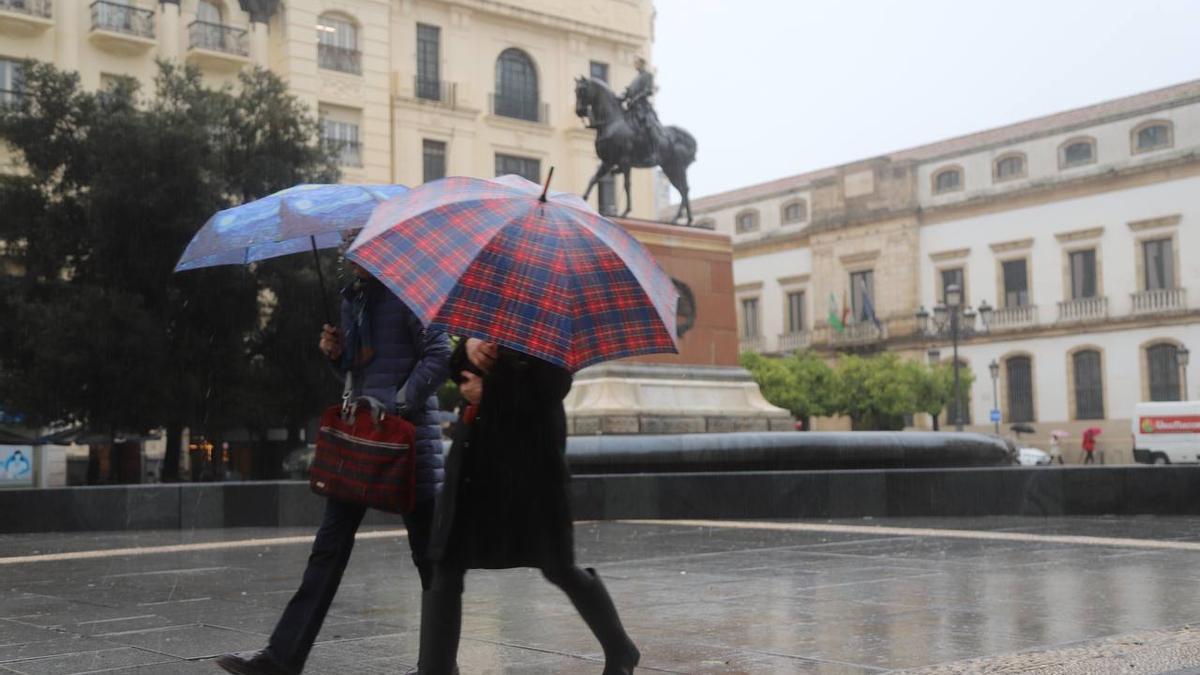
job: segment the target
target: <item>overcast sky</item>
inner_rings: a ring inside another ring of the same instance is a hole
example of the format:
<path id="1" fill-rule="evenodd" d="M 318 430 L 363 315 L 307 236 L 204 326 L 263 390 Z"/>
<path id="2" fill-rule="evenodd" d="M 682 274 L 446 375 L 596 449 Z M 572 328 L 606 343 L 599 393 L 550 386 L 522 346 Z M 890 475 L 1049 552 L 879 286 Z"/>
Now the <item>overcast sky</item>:
<path id="1" fill-rule="evenodd" d="M 663 123 L 686 127 L 698 139 L 698 158 L 689 173 L 693 196 L 701 196 L 1094 103 L 1200 77 L 1200 0 L 654 0 L 657 11 L 654 63 L 658 73 L 656 105 Z"/>

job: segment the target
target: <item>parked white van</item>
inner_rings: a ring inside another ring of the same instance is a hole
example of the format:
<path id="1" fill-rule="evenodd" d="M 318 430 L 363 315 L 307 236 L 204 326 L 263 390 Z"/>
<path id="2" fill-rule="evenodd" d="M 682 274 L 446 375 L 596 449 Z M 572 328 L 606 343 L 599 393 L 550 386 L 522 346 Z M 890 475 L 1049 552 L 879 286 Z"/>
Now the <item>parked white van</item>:
<path id="1" fill-rule="evenodd" d="M 1200 400 L 1179 402 L 1146 402 L 1137 404 L 1131 421 L 1133 440 L 1133 455 L 1136 462 L 1155 464 L 1195 463 L 1200 462 Z"/>

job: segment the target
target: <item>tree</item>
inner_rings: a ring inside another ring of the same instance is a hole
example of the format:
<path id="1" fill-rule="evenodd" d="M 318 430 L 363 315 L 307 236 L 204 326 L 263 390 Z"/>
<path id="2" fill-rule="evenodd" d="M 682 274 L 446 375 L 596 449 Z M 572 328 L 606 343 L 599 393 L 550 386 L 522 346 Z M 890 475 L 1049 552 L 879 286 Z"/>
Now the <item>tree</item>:
<path id="1" fill-rule="evenodd" d="M 787 409 L 798 419 L 807 419 L 813 416 L 830 414 L 833 394 L 833 372 L 823 360 L 808 352 L 797 353 L 783 358 L 771 358 L 752 352 L 742 353 L 741 364 L 747 369 L 758 384 L 765 398 L 774 405 Z"/>
<path id="2" fill-rule="evenodd" d="M 194 232 L 217 210 L 298 182 L 335 178 L 331 157 L 316 142 L 315 123 L 275 76 L 260 70 L 242 75 L 239 91 L 207 89 L 195 68 L 161 64 L 153 95 L 144 101 L 135 82 L 124 79 L 100 94 L 82 91 L 76 74 L 59 72 L 50 65 L 28 63 L 24 68 L 24 94 L 0 111 L 0 136 L 13 150 L 22 172 L 0 177 L 0 240 L 8 242 L 9 261 L 21 274 L 1 279 L 0 308 L 7 318 L 0 330 L 0 405 L 25 412 L 31 423 L 72 422 L 115 435 L 119 431 L 140 431 L 166 424 L 169 432 L 165 474 L 177 474 L 181 428 L 222 429 L 241 419 L 253 378 L 264 376 L 250 366 L 250 346 L 286 340 L 279 334 L 291 331 L 310 348 L 319 322 L 304 332 L 292 322 L 261 323 L 259 299 L 265 288 L 307 288 L 302 271 L 279 270 L 261 276 L 248 269 L 218 268 L 173 274 L 174 263 Z M 313 305 L 286 291 L 280 314 Z M 262 359 L 292 358 L 292 353 L 261 351 Z M 275 409 L 262 419 L 273 424 L 286 415 Z"/>
<path id="3" fill-rule="evenodd" d="M 898 430 L 904 427 L 903 415 L 915 411 L 913 384 L 903 361 L 893 353 L 884 353 L 867 358 L 851 354 L 841 356 L 834 369 L 836 380 L 836 411 L 851 418 L 853 428 L 857 430 Z"/>

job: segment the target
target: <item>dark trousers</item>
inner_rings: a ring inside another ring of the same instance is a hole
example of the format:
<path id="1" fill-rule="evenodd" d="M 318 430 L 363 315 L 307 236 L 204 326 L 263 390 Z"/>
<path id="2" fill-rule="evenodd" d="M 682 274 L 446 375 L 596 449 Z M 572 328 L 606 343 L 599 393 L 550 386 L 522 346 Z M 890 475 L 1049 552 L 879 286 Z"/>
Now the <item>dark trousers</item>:
<path id="1" fill-rule="evenodd" d="M 288 603 L 269 640 L 268 649 L 277 660 L 295 672 L 301 671 L 318 634 L 331 603 L 336 593 L 353 548 L 355 535 L 366 512 L 364 506 L 328 499 L 322 523 L 316 535 L 300 587 Z M 414 512 L 403 515 L 413 560 L 418 570 L 423 590 L 429 589 L 433 579 L 433 568 L 427 557 L 427 551 L 432 522 L 434 499 L 418 502 Z"/>

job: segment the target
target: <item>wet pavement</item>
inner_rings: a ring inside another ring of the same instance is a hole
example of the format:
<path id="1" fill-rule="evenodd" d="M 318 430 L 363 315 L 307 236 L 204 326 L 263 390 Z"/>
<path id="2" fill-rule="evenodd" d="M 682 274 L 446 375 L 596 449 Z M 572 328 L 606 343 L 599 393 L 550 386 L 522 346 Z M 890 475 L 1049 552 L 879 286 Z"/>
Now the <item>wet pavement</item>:
<path id="1" fill-rule="evenodd" d="M 1200 658 L 1200 607 L 1196 571 L 1200 564 L 1200 517 L 974 518 L 779 522 L 582 522 L 576 529 L 579 562 L 596 568 L 606 581 L 630 633 L 642 649 L 644 672 L 741 673 L 1019 672 L 1024 673 L 1196 673 Z M 215 655 L 261 647 L 303 572 L 311 531 L 303 529 L 229 529 L 192 531 L 0 535 L 0 673 L 215 673 Z M 602 652 L 563 595 L 532 570 L 472 572 L 467 578 L 460 663 L 464 673 L 600 673 Z M 364 528 L 306 673 L 402 673 L 416 661 L 420 587 L 400 529 Z"/>

